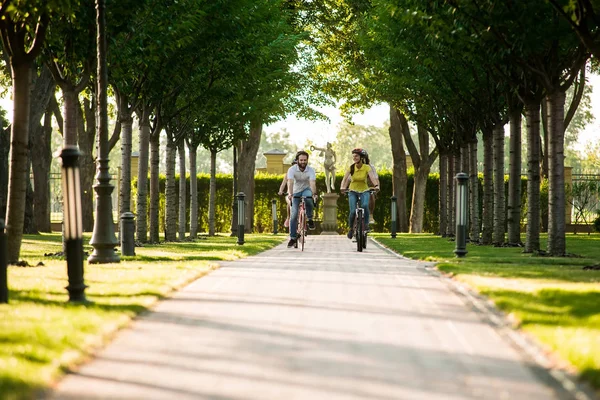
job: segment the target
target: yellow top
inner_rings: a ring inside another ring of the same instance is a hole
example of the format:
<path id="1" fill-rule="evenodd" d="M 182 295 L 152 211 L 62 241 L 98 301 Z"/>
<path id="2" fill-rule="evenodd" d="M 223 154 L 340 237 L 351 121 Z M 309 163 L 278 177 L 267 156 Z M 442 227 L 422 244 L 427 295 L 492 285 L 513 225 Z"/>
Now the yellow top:
<path id="1" fill-rule="evenodd" d="M 369 188 L 367 181 L 368 174 L 371 169 L 370 165 L 364 164 L 359 168 L 355 165 L 354 170 L 354 174 L 350 175 L 351 182 L 349 186 L 350 190 L 361 192 L 368 190 Z M 351 174 L 351 165 L 347 171 Z"/>

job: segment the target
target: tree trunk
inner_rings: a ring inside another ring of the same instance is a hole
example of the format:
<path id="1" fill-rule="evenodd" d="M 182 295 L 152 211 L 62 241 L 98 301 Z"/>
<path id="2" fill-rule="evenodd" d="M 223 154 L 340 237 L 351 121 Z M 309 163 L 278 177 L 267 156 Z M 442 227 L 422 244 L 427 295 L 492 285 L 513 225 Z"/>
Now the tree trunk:
<path id="1" fill-rule="evenodd" d="M 150 243 L 159 243 L 159 205 L 160 201 L 159 192 L 159 166 L 160 156 L 159 152 L 160 148 L 160 130 L 152 134 L 150 138 Z"/>
<path id="2" fill-rule="evenodd" d="M 61 82 L 61 89 L 63 97 L 63 115 L 62 113 L 63 121 L 63 148 L 75 146 L 77 145 L 77 99 L 78 97 L 73 85 Z M 64 232 L 65 228 L 64 219 L 64 212 L 63 214 L 63 253 L 67 254 L 67 247 Z M 65 208 L 64 201 L 63 203 L 63 211 Z M 63 193 L 63 199 L 67 196 Z"/>
<path id="3" fill-rule="evenodd" d="M 36 135 L 38 139 L 35 146 L 31 147 L 32 161 L 32 166 L 34 181 L 34 218 L 37 229 L 41 232 L 52 232 L 51 222 L 50 201 L 51 197 L 49 176 L 52 157 L 51 141 L 52 129 L 52 113 L 48 108 L 44 117 L 44 125 L 39 127 L 39 133 Z"/>
<path id="4" fill-rule="evenodd" d="M 494 202 L 493 169 L 493 130 L 484 127 L 483 132 L 484 161 L 483 170 L 483 201 L 482 224 L 482 244 L 487 245 L 492 244 L 493 234 L 493 228 L 494 216 L 493 212 Z"/>
<path id="5" fill-rule="evenodd" d="M 241 141 L 239 148 L 238 173 L 238 191 L 245 193 L 246 206 L 245 231 L 249 233 L 253 231 L 254 211 L 254 184 L 255 163 L 262 132 L 262 120 L 255 120 L 250 122 L 250 133 L 248 139 Z"/>
<path id="6" fill-rule="evenodd" d="M 9 172 L 9 186 L 6 216 L 7 260 L 10 265 L 19 261 L 21 245 L 23 234 L 27 182 L 29 181 L 27 174 L 28 170 L 28 154 L 30 95 L 31 63 L 12 64 L 13 99 L 14 110 L 12 127 Z"/>
<path id="7" fill-rule="evenodd" d="M 454 192 L 454 184 L 455 168 L 454 155 L 452 152 L 448 154 L 447 163 L 447 176 L 446 180 L 447 184 L 446 199 L 446 219 L 447 223 L 446 228 L 446 233 L 445 233 L 447 237 L 454 237 L 455 233 L 454 218 L 454 210 L 453 205 L 455 193 Z"/>
<path id="8" fill-rule="evenodd" d="M 6 259 L 9 264 L 18 262 L 19 258 L 23 233 L 24 211 L 26 199 L 26 185 L 29 180 L 27 174 L 28 170 L 30 106 L 31 96 L 30 89 L 32 66 L 35 59 L 41 51 L 49 20 L 48 13 L 42 13 L 34 28 L 13 21 L 10 15 L 4 15 L 0 25 L 1 35 L 5 54 L 8 55 L 12 78 L 13 120 L 11 132 L 10 160 L 8 178 L 8 187 L 6 217 L 7 252 Z"/>
<path id="9" fill-rule="evenodd" d="M 548 179 L 548 169 L 549 171 L 548 162 L 549 162 L 548 157 L 548 134 L 549 130 L 548 123 L 548 117 L 547 102 L 542 100 L 541 105 L 541 130 L 540 149 L 541 171 L 541 175 L 543 179 Z M 541 226 L 542 232 L 548 232 L 548 210 L 544 210 L 547 211 L 540 214 L 541 218 Z"/>
<path id="10" fill-rule="evenodd" d="M 541 102 L 542 123 L 542 127 L 541 156 L 541 173 L 544 178 L 548 178 L 549 166 L 549 161 L 548 157 L 549 153 L 549 130 L 548 107 L 547 102 Z"/>
<path id="11" fill-rule="evenodd" d="M 70 146 L 77 146 L 78 141 L 77 138 L 77 94 L 74 89 L 74 88 L 64 85 L 61 87 L 63 98 L 63 147 Z"/>
<path id="12" fill-rule="evenodd" d="M 527 126 L 527 138 L 528 176 L 527 185 L 527 216 L 526 239 L 524 252 L 529 253 L 540 251 L 540 151 L 540 101 L 528 101 L 525 105 L 525 111 Z"/>
<path id="13" fill-rule="evenodd" d="M 187 197 L 186 188 L 186 171 L 185 148 L 185 140 L 181 139 L 177 146 L 179 158 L 179 217 L 178 236 L 179 240 L 184 240 L 185 236 L 187 220 L 186 211 L 186 201 Z"/>
<path id="14" fill-rule="evenodd" d="M 498 122 L 493 129 L 493 172 L 494 176 L 493 180 L 494 198 L 494 204 L 493 208 L 494 218 L 493 240 L 492 241 L 494 245 L 502 245 L 505 241 L 505 224 L 506 220 L 505 199 L 504 166 L 504 128 L 502 124 Z"/>
<path id="15" fill-rule="evenodd" d="M 469 162 L 470 160 L 469 143 L 465 141 L 461 144 L 460 151 L 460 172 L 464 173 L 469 177 Z M 470 223 L 469 204 L 467 199 L 467 210 L 466 214 L 467 222 L 466 226 L 468 227 Z M 468 179 L 466 183 L 467 193 L 471 192 L 470 191 L 470 183 Z M 466 237 L 470 241 L 469 229 L 467 227 Z M 456 186 L 458 189 L 458 184 Z"/>
<path id="16" fill-rule="evenodd" d="M 31 78 L 30 108 L 29 115 L 29 140 L 28 147 L 29 151 L 27 165 L 28 170 L 27 175 L 28 179 L 27 186 L 23 232 L 29 234 L 37 234 L 39 233 L 35 216 L 35 202 L 36 198 L 30 177 L 33 170 L 33 160 L 31 152 L 37 142 L 41 140 L 40 136 L 43 134 L 43 128 L 40 121 L 48 106 L 49 100 L 55 86 L 52 77 L 47 68 L 41 65 L 39 77 L 37 71 L 37 67 L 33 67 Z M 38 175 L 39 180 L 48 181 L 48 170 L 43 177 Z M 41 205 L 49 210 L 49 203 L 47 207 L 43 200 Z M 35 160 L 36 163 L 44 160 Z M 44 200 L 48 200 L 47 196 Z"/>
<path id="17" fill-rule="evenodd" d="M 509 175 L 507 220 L 508 243 L 512 245 L 517 245 L 521 243 L 520 232 L 521 204 L 521 173 L 522 157 L 521 150 L 522 146 L 521 131 L 521 107 L 517 107 L 511 110 L 510 121 L 510 134 Z"/>
<path id="18" fill-rule="evenodd" d="M 470 218 L 471 224 L 470 235 L 469 235 L 471 242 L 479 243 L 480 239 L 480 229 L 479 206 L 479 181 L 478 177 L 477 150 L 477 139 L 475 136 L 472 141 L 469 142 L 469 162 L 470 166 L 469 171 L 470 201 Z"/>
<path id="19" fill-rule="evenodd" d="M 232 191 L 232 210 L 231 233 L 231 237 L 236 237 L 238 233 L 238 220 L 237 201 L 236 197 L 239 190 L 237 185 L 238 179 L 238 154 L 237 145 L 233 145 L 233 168 Z"/>
<path id="20" fill-rule="evenodd" d="M 410 221 L 410 233 L 422 233 L 424 218 L 424 211 L 426 195 L 427 182 L 430 170 L 430 163 L 428 159 L 426 162 L 422 162 L 414 176 L 414 183 Z"/>
<path id="21" fill-rule="evenodd" d="M 440 156 L 439 168 L 440 170 L 439 177 L 440 175 L 439 190 L 439 235 L 446 238 L 447 232 L 447 227 L 448 223 L 447 218 L 447 197 L 448 175 L 448 153 L 441 153 Z"/>
<path id="22" fill-rule="evenodd" d="M 456 149 L 456 153 L 453 154 L 451 159 L 453 162 L 452 174 L 450 178 L 451 184 L 451 191 L 452 195 L 449 199 L 450 210 L 450 226 L 452 230 L 450 236 L 454 238 L 456 231 L 456 195 L 458 188 L 456 179 L 456 175 L 460 172 L 461 166 L 460 149 Z"/>
<path id="23" fill-rule="evenodd" d="M 33 188 L 31 179 L 28 179 L 27 182 L 24 219 L 23 230 L 23 234 L 39 234 L 34 216 L 34 207 L 33 209 L 34 195 Z M 31 160 L 29 157 L 28 164 L 27 173 L 28 178 L 31 174 Z"/>
<path id="24" fill-rule="evenodd" d="M 197 181 L 197 146 L 195 147 L 188 143 L 189 157 L 190 181 L 190 238 L 197 238 L 198 230 L 198 204 Z"/>
<path id="25" fill-rule="evenodd" d="M 548 230 L 548 243 L 547 250 L 550 255 L 555 256 L 564 256 L 566 252 L 566 240 L 565 235 L 566 223 L 565 216 L 566 198 L 564 182 L 564 113 L 565 93 L 561 91 L 557 91 L 547 95 L 549 135 L 548 157 L 549 161 L 549 166 L 548 177 L 549 181 Z"/>
<path id="26" fill-rule="evenodd" d="M 211 150 L 210 176 L 209 197 L 209 210 L 208 214 L 209 228 L 209 236 L 215 236 L 215 229 L 216 189 L 216 160 L 217 152 Z"/>
<path id="27" fill-rule="evenodd" d="M 426 187 L 431 165 L 437 156 L 437 150 L 429 154 L 429 135 L 426 129 L 418 125 L 417 129 L 419 140 L 419 152 L 414 144 L 409 131 L 408 121 L 405 119 L 401 119 L 402 133 L 414 166 L 415 170 L 413 186 L 413 194 L 411 206 L 410 221 L 410 233 L 421 233 L 423 228 L 424 213 L 426 193 Z"/>
<path id="28" fill-rule="evenodd" d="M 406 203 L 407 174 L 406 157 L 403 142 L 402 125 L 401 120 L 406 118 L 401 112 L 390 105 L 390 121 L 389 134 L 391 141 L 393 164 L 392 186 L 393 194 L 397 199 L 397 209 L 398 213 L 397 220 L 397 227 L 399 232 L 408 232 L 408 215 Z"/>
<path id="29" fill-rule="evenodd" d="M 469 143 L 467 142 L 463 142 L 465 143 L 461 144 L 460 151 L 460 171 L 458 171 L 466 174 L 469 175 L 469 154 L 470 156 L 469 149 Z"/>
<path id="30" fill-rule="evenodd" d="M 140 125 L 139 136 L 139 149 L 137 187 L 136 216 L 137 221 L 136 230 L 137 240 L 143 243 L 147 242 L 148 218 L 148 173 L 149 151 L 150 131 L 149 110 L 148 106 L 144 106 L 139 116 Z"/>
<path id="31" fill-rule="evenodd" d="M 34 178 L 34 192 L 27 195 L 33 196 L 33 200 L 27 203 L 28 209 L 31 205 L 31 213 L 33 226 L 24 226 L 25 232 L 36 232 L 40 231 L 51 232 L 50 209 L 50 199 L 49 176 L 52 157 L 50 143 L 52 130 L 51 123 L 52 112 L 49 104 L 54 95 L 55 83 L 49 70 L 46 66 L 42 64 L 38 77 L 37 73 L 32 76 L 31 108 L 30 113 L 30 133 L 29 146 L 31 154 L 30 160 Z M 44 126 L 40 125 L 40 120 L 45 113 Z"/>
<path id="32" fill-rule="evenodd" d="M 96 160 L 94 154 L 96 131 L 96 124 L 95 113 L 96 107 L 95 94 L 92 94 L 91 100 L 84 98 L 78 109 L 78 139 L 79 149 L 81 154 L 79 159 L 80 167 L 82 190 L 82 219 L 83 231 L 88 232 L 93 231 L 94 225 L 94 192 L 93 188 L 96 169 Z"/>
<path id="33" fill-rule="evenodd" d="M 166 146 L 166 158 L 165 169 L 166 173 L 165 186 L 165 241 L 176 241 L 177 223 L 177 194 L 175 182 L 175 169 L 176 147 L 170 137 Z"/>
<path id="34" fill-rule="evenodd" d="M 132 143 L 132 131 L 133 119 L 128 106 L 128 101 L 126 96 L 120 96 L 121 98 L 119 109 L 119 114 L 121 125 L 121 172 L 119 198 L 119 213 L 131 212 L 131 165 Z"/>
<path id="35" fill-rule="evenodd" d="M 10 141 L 10 129 L 1 125 L 3 124 L 0 121 L 0 208 L 1 216 L 5 216 L 6 212 L 8 196 L 8 179 L 9 163 Z"/>

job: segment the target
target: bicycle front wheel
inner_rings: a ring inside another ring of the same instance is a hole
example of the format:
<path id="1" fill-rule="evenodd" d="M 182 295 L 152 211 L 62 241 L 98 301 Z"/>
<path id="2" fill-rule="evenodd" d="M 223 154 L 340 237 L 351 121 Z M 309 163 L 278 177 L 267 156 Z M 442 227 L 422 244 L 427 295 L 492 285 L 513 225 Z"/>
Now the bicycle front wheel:
<path id="1" fill-rule="evenodd" d="M 306 218 L 304 209 L 303 208 L 300 212 L 299 216 L 298 227 L 298 234 L 297 241 L 299 242 L 301 249 L 302 252 L 304 248 L 305 236 L 305 232 Z"/>
<path id="2" fill-rule="evenodd" d="M 359 209 L 357 212 L 356 219 L 357 217 L 356 226 L 356 235 L 357 251 L 362 253 L 363 249 L 363 222 L 362 224 L 363 218 L 363 210 Z"/>

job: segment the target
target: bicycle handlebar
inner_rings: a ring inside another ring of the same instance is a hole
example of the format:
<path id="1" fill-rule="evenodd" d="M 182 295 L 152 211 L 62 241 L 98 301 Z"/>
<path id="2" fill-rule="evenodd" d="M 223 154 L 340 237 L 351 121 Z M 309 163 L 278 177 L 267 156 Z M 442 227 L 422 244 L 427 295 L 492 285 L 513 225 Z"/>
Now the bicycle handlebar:
<path id="1" fill-rule="evenodd" d="M 370 187 L 370 188 L 364 191 L 359 191 L 347 189 L 343 192 L 347 194 L 351 192 L 355 193 L 360 194 L 368 192 L 372 194 L 373 193 L 377 191 L 379 191 L 374 187 Z"/>
<path id="2" fill-rule="evenodd" d="M 314 194 L 313 196 L 291 196 L 294 198 L 305 198 L 303 199 L 313 198 Z M 283 193 L 282 194 L 282 195 L 287 197 L 288 195 L 289 197 L 289 193 L 285 192 Z"/>

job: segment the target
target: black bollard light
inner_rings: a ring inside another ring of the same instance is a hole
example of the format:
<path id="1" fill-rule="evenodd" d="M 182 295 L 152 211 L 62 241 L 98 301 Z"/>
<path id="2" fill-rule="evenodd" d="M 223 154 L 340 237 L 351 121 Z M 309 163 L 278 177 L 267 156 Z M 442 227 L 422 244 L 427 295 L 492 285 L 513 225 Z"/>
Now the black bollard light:
<path id="1" fill-rule="evenodd" d="M 131 212 L 125 212 L 121 214 L 120 219 L 121 254 L 127 256 L 135 256 L 135 215 Z"/>
<path id="2" fill-rule="evenodd" d="M 274 199 L 272 201 L 272 209 L 273 229 L 273 233 L 275 236 L 278 232 L 278 225 L 277 206 L 277 201 L 278 200 Z"/>
<path id="3" fill-rule="evenodd" d="M 8 296 L 7 273 L 7 268 L 8 264 L 7 259 L 7 240 L 5 232 L 5 224 L 3 219 L 0 219 L 0 303 L 8 303 Z"/>
<path id="4" fill-rule="evenodd" d="M 456 247 L 454 251 L 457 257 L 464 257 L 467 253 L 466 247 L 467 227 L 468 201 L 468 189 L 467 185 L 468 179 L 468 174 L 460 172 L 456 176 L 457 185 L 456 194 L 456 224 L 455 237 Z"/>
<path id="5" fill-rule="evenodd" d="M 391 238 L 396 238 L 397 230 L 397 200 L 396 196 L 392 196 L 391 199 Z"/>
<path id="6" fill-rule="evenodd" d="M 242 191 L 237 194 L 237 201 L 238 223 L 238 238 L 237 245 L 243 245 L 244 243 L 245 208 L 245 195 Z"/>
<path id="7" fill-rule="evenodd" d="M 62 149 L 60 156 L 62 159 L 62 180 L 63 202 L 63 213 L 64 235 L 66 253 L 68 280 L 69 284 L 66 288 L 69 293 L 69 301 L 74 302 L 80 302 L 86 300 L 84 291 L 87 286 L 84 284 L 82 224 L 82 213 L 80 179 L 78 160 L 80 154 L 76 146 L 67 146 Z"/>

